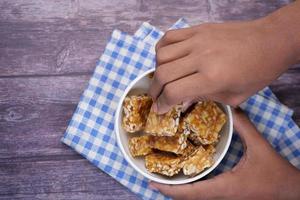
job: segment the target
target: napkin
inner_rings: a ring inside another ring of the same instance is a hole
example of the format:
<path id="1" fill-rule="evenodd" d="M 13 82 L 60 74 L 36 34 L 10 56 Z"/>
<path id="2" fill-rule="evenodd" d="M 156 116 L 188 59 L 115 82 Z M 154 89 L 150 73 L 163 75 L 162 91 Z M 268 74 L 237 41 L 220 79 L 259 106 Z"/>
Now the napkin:
<path id="1" fill-rule="evenodd" d="M 66 131 L 61 141 L 72 148 L 88 160 L 97 167 L 106 173 L 143 199 L 167 199 L 169 198 L 148 187 L 148 180 L 136 171 L 127 163 L 117 145 L 114 130 L 114 116 L 119 100 L 129 83 L 133 80 L 140 74 L 151 68 L 155 68 L 155 44 L 164 33 L 145 21 L 133 36 L 129 35 L 118 30 L 114 30 L 110 38 L 90 80 L 87 87 L 82 95 Z M 295 166 L 300 169 L 300 132 L 299 128 L 291 117 L 294 112 L 282 104 L 280 102 L 268 87 L 251 97 L 240 106 L 247 114 L 256 127 L 275 149 L 279 153 Z M 241 141 L 238 136 L 234 134 L 229 150 L 225 157 L 218 167 L 212 172 L 210 176 L 216 175 L 232 168 L 239 160 L 243 154 L 243 149 Z M 180 19 L 170 28 L 175 29 L 189 26 L 184 19 Z"/>

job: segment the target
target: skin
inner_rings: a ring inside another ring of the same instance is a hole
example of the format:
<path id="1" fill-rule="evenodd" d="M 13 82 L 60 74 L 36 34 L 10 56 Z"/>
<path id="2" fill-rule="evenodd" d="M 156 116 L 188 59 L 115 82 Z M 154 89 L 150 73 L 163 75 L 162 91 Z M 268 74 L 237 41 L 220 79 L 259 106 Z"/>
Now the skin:
<path id="1" fill-rule="evenodd" d="M 156 45 L 157 59 L 157 68 L 154 74 L 154 79 L 149 91 L 154 101 L 153 109 L 160 114 L 167 112 L 173 105 L 184 102 L 191 102 L 203 99 L 209 99 L 231 105 L 236 106 L 261 89 L 268 85 L 274 80 L 278 78 L 290 65 L 297 63 L 300 59 L 300 2 L 298 1 L 264 18 L 252 21 L 242 22 L 219 23 L 213 24 L 209 23 L 196 26 L 189 28 L 168 31 Z"/>
<path id="2" fill-rule="evenodd" d="M 294 166 L 277 154 L 267 141 L 260 134 L 246 116 L 240 110 L 234 110 L 234 126 L 242 140 L 244 145 L 244 155 L 238 164 L 230 171 L 226 172 L 211 179 L 206 180 L 184 185 L 166 185 L 153 182 L 149 183 L 151 187 L 158 190 L 164 194 L 175 199 L 200 200 L 211 200 L 215 199 L 234 200 L 245 200 L 260 199 L 258 200 L 300 199 L 300 173 Z"/>
<path id="3" fill-rule="evenodd" d="M 168 31 L 156 45 L 157 57 L 157 67 L 149 93 L 152 97 L 154 102 L 152 109 L 160 114 L 168 111 L 171 106 L 180 103 L 187 105 L 195 101 L 209 99 L 236 107 L 250 96 L 266 86 L 276 79 L 291 65 L 300 61 L 300 1 L 297 1 L 265 17 L 257 20 L 245 22 L 235 22 L 215 24 L 205 24 L 185 29 Z M 277 154 L 246 117 L 240 111 L 234 111 L 234 126 L 244 143 L 245 153 L 238 165 L 231 170 L 212 179 L 179 186 L 164 185 L 152 182 L 150 186 L 175 199 L 203 199 L 207 200 L 216 199 L 300 199 L 300 172 L 287 161 Z"/>

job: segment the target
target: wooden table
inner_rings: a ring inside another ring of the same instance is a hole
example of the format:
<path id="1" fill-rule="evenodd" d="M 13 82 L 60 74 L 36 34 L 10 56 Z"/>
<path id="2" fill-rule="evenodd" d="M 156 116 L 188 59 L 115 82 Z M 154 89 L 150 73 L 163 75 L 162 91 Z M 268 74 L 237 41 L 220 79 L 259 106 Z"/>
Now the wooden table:
<path id="1" fill-rule="evenodd" d="M 114 0 L 67 0 L 63 1 L 51 0 L 46 1 L 38 0 L 0 0 L 0 158 L 0 199 L 138 199 L 134 194 L 84 159 L 67 146 L 63 145 L 60 141 L 79 99 L 91 76 L 97 60 L 100 56 L 113 29 L 117 28 L 126 32 L 133 33 L 143 21 L 148 21 L 164 30 L 182 16 L 186 17 L 191 24 L 196 24 L 200 22 L 253 19 L 263 16 L 287 4 L 289 0 L 197 0 L 172 1 Z M 286 73 L 272 85 L 272 89 L 282 102 L 295 110 L 294 118 L 300 125 L 300 66 L 295 66 Z"/>

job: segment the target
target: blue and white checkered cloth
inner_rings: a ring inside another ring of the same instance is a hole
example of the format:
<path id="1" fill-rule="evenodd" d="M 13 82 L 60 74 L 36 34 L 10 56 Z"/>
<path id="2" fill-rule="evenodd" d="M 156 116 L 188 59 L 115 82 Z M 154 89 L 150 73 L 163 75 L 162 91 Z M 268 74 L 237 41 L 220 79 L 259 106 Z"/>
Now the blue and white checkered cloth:
<path id="1" fill-rule="evenodd" d="M 117 145 L 114 130 L 114 116 L 119 100 L 128 84 L 140 74 L 149 69 L 155 67 L 155 54 L 154 45 L 164 33 L 147 23 L 143 23 L 133 36 L 124 33 L 118 30 L 113 31 L 112 35 L 107 45 L 103 54 L 98 62 L 94 73 L 90 80 L 87 88 L 82 95 L 76 110 L 61 141 L 73 148 L 96 166 L 108 174 L 135 193 L 144 199 L 169 199 L 148 187 L 148 180 L 132 168 L 125 160 Z M 263 135 L 281 155 L 287 159 L 296 167 L 300 169 L 300 130 L 291 117 L 293 113 L 290 109 L 281 104 L 269 88 L 266 88 L 257 94 L 248 99 L 241 107 L 247 113 L 249 117 Z M 238 162 L 243 153 L 242 143 L 235 133 L 232 142 L 229 151 L 217 169 L 211 173 L 215 175 L 231 168 Z M 176 29 L 189 26 L 185 20 L 181 19 L 170 28 Z"/>

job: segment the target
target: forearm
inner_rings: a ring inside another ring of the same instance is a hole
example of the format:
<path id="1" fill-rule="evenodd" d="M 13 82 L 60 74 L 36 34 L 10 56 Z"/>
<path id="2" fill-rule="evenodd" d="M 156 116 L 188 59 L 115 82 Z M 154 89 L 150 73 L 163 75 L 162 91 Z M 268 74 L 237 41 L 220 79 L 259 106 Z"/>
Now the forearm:
<path id="1" fill-rule="evenodd" d="M 261 20 L 265 23 L 267 30 L 268 28 L 269 33 L 275 36 L 277 42 L 283 42 L 287 49 L 286 52 L 291 60 L 292 64 L 296 63 L 300 61 L 300 0 L 299 0 L 291 4 L 278 10 L 264 18 Z"/>

